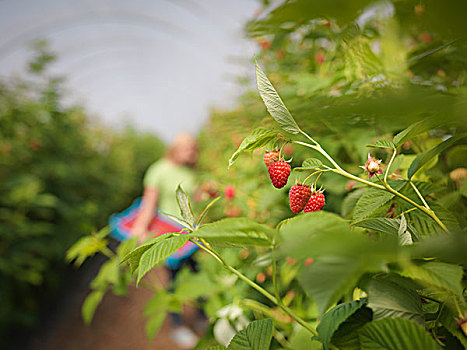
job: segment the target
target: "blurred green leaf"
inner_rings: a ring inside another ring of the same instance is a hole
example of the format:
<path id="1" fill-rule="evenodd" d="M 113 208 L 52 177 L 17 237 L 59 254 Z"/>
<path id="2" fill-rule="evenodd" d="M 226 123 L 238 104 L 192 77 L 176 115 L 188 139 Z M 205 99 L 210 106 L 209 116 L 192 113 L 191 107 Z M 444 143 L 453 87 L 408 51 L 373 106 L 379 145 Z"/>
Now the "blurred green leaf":
<path id="1" fill-rule="evenodd" d="M 150 316 L 150 318 L 146 321 L 146 325 L 145 328 L 147 337 L 150 342 L 154 337 L 155 337 L 162 326 L 166 316 L 166 312 L 160 312 L 162 313 L 157 313 Z"/>
<path id="2" fill-rule="evenodd" d="M 459 140 L 467 136 L 467 132 L 462 134 L 453 136 L 427 151 L 420 154 L 415 159 L 410 166 L 408 170 L 408 178 L 411 179 L 413 175 L 433 158 L 448 148 L 453 144 Z"/>
<path id="3" fill-rule="evenodd" d="M 388 140 L 380 139 L 375 142 L 375 144 L 367 144 L 366 147 L 371 147 L 387 149 L 394 149 L 395 147 L 395 146 L 392 142 Z"/>
<path id="4" fill-rule="evenodd" d="M 425 119 L 412 124 L 408 127 L 393 137 L 393 143 L 397 146 L 395 147 L 399 147 L 407 141 L 420 134 L 432 128 L 435 124 L 432 119 Z"/>
<path id="5" fill-rule="evenodd" d="M 446 263 L 431 261 L 426 262 L 416 262 L 404 264 L 401 275 L 414 279 L 425 285 L 434 287 L 452 292 L 458 296 L 462 295 L 462 285 L 463 271 L 462 267 Z"/>
<path id="6" fill-rule="evenodd" d="M 82 306 L 82 316 L 85 324 L 90 324 L 94 315 L 96 309 L 102 300 L 103 297 L 105 293 L 105 290 L 95 290 L 90 293 L 86 298 Z"/>

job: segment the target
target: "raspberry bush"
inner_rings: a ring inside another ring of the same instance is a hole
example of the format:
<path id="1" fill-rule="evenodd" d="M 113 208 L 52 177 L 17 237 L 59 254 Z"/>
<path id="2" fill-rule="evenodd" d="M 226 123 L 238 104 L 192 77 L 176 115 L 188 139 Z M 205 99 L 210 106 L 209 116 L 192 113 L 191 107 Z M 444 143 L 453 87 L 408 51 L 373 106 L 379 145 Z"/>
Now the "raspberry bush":
<path id="1" fill-rule="evenodd" d="M 456 11 L 450 11 L 453 20 L 444 22 L 442 30 L 431 22 L 432 4 L 391 2 L 391 17 L 379 17 L 366 23 L 359 16 L 363 10 L 361 4 L 349 3 L 350 8 L 295 0 L 280 5 L 261 20 L 252 21 L 248 28 L 263 50 L 258 58 L 268 70 L 268 76 L 256 64 L 256 83 L 264 105 L 260 105 L 256 95 L 245 95 L 239 108 L 230 112 L 216 111 L 200 137 L 206 149 L 200 160 L 205 198 L 208 202 L 230 184 L 235 186 L 235 198 L 221 198 L 210 206 L 205 220 L 185 220 L 195 214 L 180 212 L 187 234 L 171 233 L 140 246 L 112 256 L 114 263 L 133 280 L 155 291 L 154 300 L 147 308 L 149 336 L 153 336 L 168 311 L 204 297 L 206 301 L 202 306 L 211 320 L 211 327 L 197 349 L 314 349 L 461 349 L 466 347 L 465 254 L 467 243 L 465 236 L 465 157 L 459 156 L 465 148 L 466 137 L 461 97 L 465 94 L 460 56 L 464 47 L 450 38 L 456 31 Z M 196 275 L 185 272 L 175 281 L 175 292 L 170 294 L 142 277 L 187 239 L 199 245 L 202 254 L 196 255 L 201 271 Z M 310 198 L 304 201 L 301 194 L 293 185 L 296 180 L 310 185 Z M 230 342 L 218 336 L 227 329 L 233 337 Z M 222 218 L 234 210 L 239 217 Z M 92 299 L 84 309 L 94 312 Z M 331 20 L 312 16 L 326 13 Z M 434 35 L 420 35 L 422 27 Z M 228 161 L 229 169 L 219 167 Z M 250 159 L 241 153 L 252 152 Z M 272 156 L 266 150 L 278 150 Z M 279 187 L 273 184 L 280 177 Z"/>

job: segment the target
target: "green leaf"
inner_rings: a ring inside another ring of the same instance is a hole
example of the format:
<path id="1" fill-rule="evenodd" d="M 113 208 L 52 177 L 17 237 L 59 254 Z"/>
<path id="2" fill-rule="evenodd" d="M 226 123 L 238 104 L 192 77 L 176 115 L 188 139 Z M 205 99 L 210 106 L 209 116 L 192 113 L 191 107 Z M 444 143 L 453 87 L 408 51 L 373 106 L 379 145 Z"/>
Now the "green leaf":
<path id="1" fill-rule="evenodd" d="M 394 149 L 395 147 L 395 146 L 391 141 L 383 139 L 375 141 L 375 144 L 367 144 L 366 147 L 371 147 L 382 148 L 386 149 L 386 148 L 390 149 Z"/>
<path id="2" fill-rule="evenodd" d="M 282 254 L 300 260 L 308 258 L 314 258 L 315 262 L 301 271 L 298 278 L 299 282 L 305 290 L 316 303 L 321 314 L 322 314 L 345 294 L 354 288 L 357 282 L 364 273 L 381 271 L 384 267 L 385 263 L 393 260 L 397 250 L 397 241 L 393 236 L 376 242 L 371 240 L 365 235 L 361 233 L 353 232 L 345 221 L 334 214 L 317 212 L 298 216 L 293 220 L 287 220 L 279 228 L 282 240 L 280 250 Z"/>
<path id="3" fill-rule="evenodd" d="M 360 188 L 353 191 L 345 197 L 344 201 L 342 203 L 341 214 L 344 218 L 348 218 L 352 212 L 356 204 L 365 191 L 365 189 L 361 188 Z"/>
<path id="4" fill-rule="evenodd" d="M 142 255 L 156 243 L 162 240 L 167 239 L 173 236 L 173 233 L 167 233 L 154 238 L 148 242 L 138 247 L 123 257 L 121 263 L 128 261 L 132 273 L 138 268 L 140 261 Z"/>
<path id="5" fill-rule="evenodd" d="M 431 285 L 441 289 L 450 291 L 460 296 L 462 295 L 462 283 L 463 271 L 462 267 L 455 265 L 440 262 L 428 261 L 430 262 L 412 263 L 404 265 L 401 275 L 414 279 L 425 285 Z"/>
<path id="6" fill-rule="evenodd" d="M 398 236 L 399 232 L 399 229 L 401 225 L 401 219 L 379 218 L 370 218 L 358 222 L 354 224 L 356 226 L 383 233 L 395 236 Z M 418 241 L 419 235 L 415 228 L 408 224 L 407 225 L 407 230 L 412 234 L 412 240 L 414 236 Z"/>
<path id="7" fill-rule="evenodd" d="M 342 323 L 334 334 L 331 343 L 339 349 L 344 350 L 361 350 L 359 335 L 358 337 L 358 331 L 366 324 L 372 320 L 372 310 L 366 307 L 364 307 L 356 311 L 353 315 L 352 315 L 343 323 Z"/>
<path id="8" fill-rule="evenodd" d="M 149 271 L 162 261 L 184 245 L 188 240 L 188 234 L 183 234 L 183 235 L 159 241 L 154 244 L 142 254 L 139 264 L 139 269 L 137 281 L 137 285 L 147 272 Z"/>
<path id="9" fill-rule="evenodd" d="M 389 192 L 382 190 L 374 188 L 368 188 L 359 199 L 354 209 L 353 216 L 353 221 L 358 221 L 364 219 L 368 217 L 372 214 L 378 209 L 390 201 L 394 196 L 394 195 Z"/>
<path id="10" fill-rule="evenodd" d="M 136 236 L 135 238 L 129 239 L 124 241 L 120 243 L 117 249 L 117 255 L 120 259 L 127 255 L 128 254 L 133 250 L 135 249 L 138 243 Z"/>
<path id="11" fill-rule="evenodd" d="M 270 344 L 272 339 L 272 335 L 273 327 L 272 319 L 266 319 L 264 320 L 259 320 L 251 322 L 246 328 L 235 335 L 228 346 L 228 350 L 269 350 Z"/>
<path id="12" fill-rule="evenodd" d="M 292 134 L 296 134 L 300 132 L 300 129 L 296 122 L 286 107 L 278 94 L 272 85 L 267 77 L 261 69 L 257 63 L 255 63 L 257 87 L 260 95 L 266 107 L 270 114 L 278 123 L 283 130 Z"/>
<path id="13" fill-rule="evenodd" d="M 110 259 L 103 264 L 100 269 L 97 275 L 90 284 L 91 288 L 96 289 L 101 289 L 106 288 L 110 285 L 118 283 L 120 275 L 118 260 L 114 257 L 115 258 Z"/>
<path id="14" fill-rule="evenodd" d="M 421 350 L 439 350 L 439 348 L 423 327 L 409 320 L 394 318 L 396 319 L 388 318 L 367 323 L 359 333 L 361 342 L 362 350 Z"/>
<path id="15" fill-rule="evenodd" d="M 407 229 L 408 225 L 404 215 L 403 213 L 400 220 L 400 225 L 398 230 L 399 244 L 402 245 L 408 245 L 413 244 L 413 242 L 412 237 L 410 233 Z"/>
<path id="16" fill-rule="evenodd" d="M 405 214 L 407 219 L 422 237 L 438 235 L 442 231 L 439 225 L 433 219 L 423 212 L 419 210 L 415 210 Z M 440 206 L 435 203 L 428 202 L 431 208 L 450 231 L 455 231 L 459 229 L 459 224 L 455 216 L 448 210 Z"/>
<path id="17" fill-rule="evenodd" d="M 207 348 L 207 350 L 226 350 L 228 349 L 223 346 L 215 346 Z"/>
<path id="18" fill-rule="evenodd" d="M 166 316 L 166 312 L 159 312 L 161 313 L 156 313 L 152 315 L 151 316 L 146 323 L 145 328 L 147 337 L 150 342 L 156 335 L 162 326 Z"/>
<path id="19" fill-rule="evenodd" d="M 415 159 L 410 166 L 408 170 L 408 178 L 411 179 L 414 174 L 424 165 L 437 155 L 442 152 L 448 148 L 453 144 L 459 140 L 467 136 L 467 133 L 463 133 L 452 137 L 448 139 L 436 146 L 418 155 Z"/>
<path id="20" fill-rule="evenodd" d="M 411 125 L 393 137 L 393 143 L 398 147 L 405 143 L 407 141 L 423 132 L 427 131 L 432 128 L 436 124 L 434 124 L 433 120 L 426 119 L 415 123 Z"/>
<path id="21" fill-rule="evenodd" d="M 467 251 L 467 235 L 463 232 L 455 232 L 455 231 L 449 235 L 443 234 L 425 239 L 418 244 L 411 247 L 414 256 L 419 257 L 435 257 L 444 262 L 462 265 L 467 268 L 467 254 L 464 253 Z"/>
<path id="22" fill-rule="evenodd" d="M 95 290 L 88 295 L 83 303 L 82 308 L 82 316 L 85 324 L 90 324 L 94 315 L 95 311 L 97 307 L 100 303 L 105 293 L 105 290 Z"/>
<path id="23" fill-rule="evenodd" d="M 300 327 L 299 330 L 294 333 L 290 338 L 289 345 L 286 349 L 291 350 L 322 350 L 323 348 L 322 344 L 316 340 L 312 340 L 312 338 L 309 331 L 302 327 Z"/>
<path id="24" fill-rule="evenodd" d="M 179 184 L 176 191 L 176 197 L 180 210 L 182 216 L 184 220 L 190 224 L 192 226 L 193 226 L 195 221 L 193 213 L 188 196 L 186 194 L 183 190 Z"/>
<path id="25" fill-rule="evenodd" d="M 198 226 L 201 224 L 210 208 L 221 198 L 220 196 L 215 198 L 204 208 L 204 209 L 202 213 L 200 214 L 196 223 L 196 226 Z"/>
<path id="26" fill-rule="evenodd" d="M 241 152 L 246 151 L 254 150 L 265 146 L 272 141 L 277 138 L 277 134 L 278 134 L 277 130 L 269 128 L 264 127 L 260 127 L 255 129 L 251 134 L 244 139 L 236 151 L 232 155 L 229 161 L 229 167 L 233 165 L 233 164 L 240 154 Z"/>
<path id="27" fill-rule="evenodd" d="M 463 346 L 467 349 L 467 339 L 466 335 L 462 332 L 461 328 L 458 326 L 456 321 L 459 315 L 455 311 L 455 304 L 454 306 L 451 298 L 444 304 L 440 306 L 440 310 L 439 319 L 440 323 L 452 334 L 460 341 Z"/>
<path id="28" fill-rule="evenodd" d="M 92 256 L 106 248 L 108 241 L 102 237 L 95 235 L 90 235 L 81 238 L 68 249 L 66 255 L 66 261 L 69 262 L 75 260 L 74 265 L 80 267 L 87 258 Z"/>
<path id="29" fill-rule="evenodd" d="M 329 349 L 328 348 L 334 333 L 344 321 L 345 321 L 358 310 L 365 305 L 367 301 L 366 299 L 363 299 L 354 301 L 340 304 L 328 311 L 323 317 L 317 328 L 319 335 L 318 340 L 322 342 L 325 350 Z"/>
<path id="30" fill-rule="evenodd" d="M 377 320 L 385 318 L 404 318 L 419 323 L 420 325 L 424 325 L 424 319 L 420 296 L 418 294 L 415 290 L 408 288 L 397 283 L 388 276 L 384 276 L 379 278 L 373 278 L 368 285 L 368 307 L 373 310 L 373 319 Z"/>
<path id="31" fill-rule="evenodd" d="M 307 171 L 316 169 L 320 168 L 323 164 L 322 163 L 319 159 L 315 158 L 309 158 L 304 161 L 303 162 L 301 167 L 297 167 L 292 170 L 297 171 Z"/>
<path id="32" fill-rule="evenodd" d="M 191 229 L 192 227 L 192 225 L 188 222 L 176 216 L 165 212 L 161 210 L 159 212 L 170 219 L 176 222 L 182 226 L 186 228 Z"/>
<path id="33" fill-rule="evenodd" d="M 209 242 L 216 245 L 249 245 L 270 246 L 275 230 L 266 225 L 260 224 L 253 220 L 248 218 L 227 218 L 201 226 L 188 236 L 192 237 L 197 237 L 205 239 Z"/>

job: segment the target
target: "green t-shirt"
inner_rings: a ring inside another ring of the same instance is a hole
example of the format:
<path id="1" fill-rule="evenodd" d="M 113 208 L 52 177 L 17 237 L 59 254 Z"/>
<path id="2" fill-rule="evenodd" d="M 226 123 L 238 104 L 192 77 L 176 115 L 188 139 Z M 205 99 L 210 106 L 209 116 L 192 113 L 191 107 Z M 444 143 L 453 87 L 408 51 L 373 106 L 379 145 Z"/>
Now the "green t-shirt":
<path id="1" fill-rule="evenodd" d="M 192 196 L 195 190 L 195 175 L 193 170 L 187 167 L 175 164 L 167 159 L 163 158 L 150 166 L 147 171 L 144 178 L 144 188 L 156 188 L 159 192 L 158 205 L 158 209 L 167 213 L 178 216 L 180 212 L 176 198 L 176 190 L 179 184 L 190 198 Z"/>

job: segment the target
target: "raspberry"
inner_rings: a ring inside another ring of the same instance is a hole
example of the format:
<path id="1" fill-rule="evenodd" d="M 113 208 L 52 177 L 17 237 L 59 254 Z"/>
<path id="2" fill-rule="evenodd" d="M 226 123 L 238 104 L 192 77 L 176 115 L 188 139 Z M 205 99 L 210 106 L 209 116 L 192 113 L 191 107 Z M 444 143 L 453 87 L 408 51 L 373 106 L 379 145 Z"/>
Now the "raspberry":
<path id="1" fill-rule="evenodd" d="M 291 172 L 291 168 L 290 164 L 285 161 L 278 161 L 271 163 L 268 168 L 269 175 L 273 185 L 277 188 L 281 188 L 285 186 L 287 184 L 288 178 Z"/>
<path id="2" fill-rule="evenodd" d="M 325 199 L 324 194 L 320 191 L 313 190 L 311 195 L 304 209 L 304 213 L 319 211 L 324 207 L 325 203 Z"/>
<path id="3" fill-rule="evenodd" d="M 235 196 L 235 187 L 232 185 L 227 185 L 224 189 L 224 193 L 225 197 L 229 200 L 232 200 Z"/>
<path id="4" fill-rule="evenodd" d="M 383 173 L 382 169 L 381 160 L 378 160 L 368 154 L 368 159 L 366 162 L 364 166 L 361 166 L 364 170 L 368 172 L 369 176 L 369 180 L 371 177 L 375 175 L 379 175 Z"/>
<path id="5" fill-rule="evenodd" d="M 295 213 L 299 213 L 303 210 L 309 199 L 311 195 L 311 191 L 310 186 L 306 185 L 297 184 L 291 187 L 289 192 L 290 206 L 291 210 Z"/>
<path id="6" fill-rule="evenodd" d="M 279 161 L 279 152 L 278 150 L 275 150 L 271 151 L 266 151 L 263 157 L 263 160 L 266 166 L 268 167 L 274 162 Z"/>

